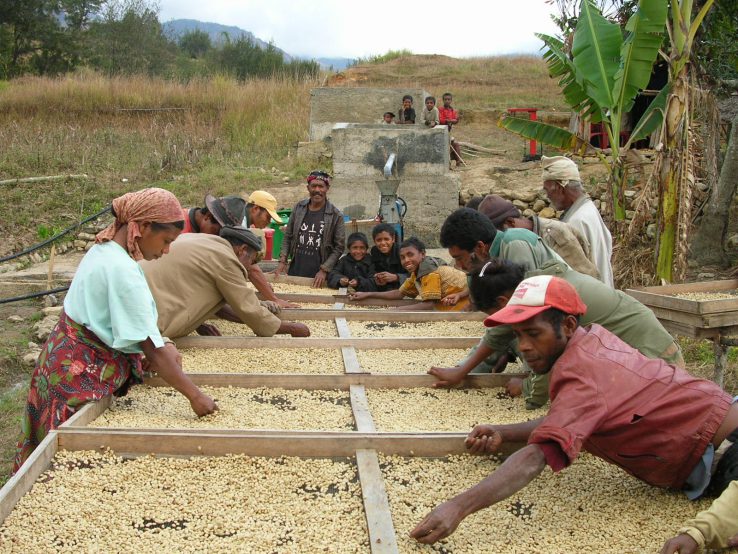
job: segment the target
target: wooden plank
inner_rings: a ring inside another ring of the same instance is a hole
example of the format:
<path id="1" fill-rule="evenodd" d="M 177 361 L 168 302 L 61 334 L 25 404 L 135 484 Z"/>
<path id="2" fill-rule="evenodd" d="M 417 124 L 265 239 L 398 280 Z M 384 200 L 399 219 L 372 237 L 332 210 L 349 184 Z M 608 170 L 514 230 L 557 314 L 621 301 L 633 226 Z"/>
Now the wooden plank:
<path id="1" fill-rule="evenodd" d="M 174 456 L 245 454 L 255 456 L 298 456 L 302 457 L 353 456 L 358 449 L 373 449 L 388 455 L 417 456 L 440 456 L 465 453 L 464 440 L 468 433 L 404 433 L 312 432 L 215 432 L 211 433 L 182 431 L 90 429 L 67 428 L 58 430 L 58 448 L 69 450 L 102 450 L 109 448 L 120 455 L 143 455 L 152 454 Z M 501 454 L 509 454 L 525 446 L 525 442 L 503 444 Z"/>
<path id="2" fill-rule="evenodd" d="M 350 400 L 356 426 L 358 432 L 367 433 L 376 432 L 376 428 L 374 424 L 367 398 L 364 385 L 350 385 Z"/>
<path id="3" fill-rule="evenodd" d="M 296 303 L 305 302 L 311 303 L 334 304 L 337 300 L 333 295 L 321 294 L 291 293 L 276 293 L 279 298 L 285 300 Z M 261 300 L 266 300 L 261 294 L 257 292 L 257 298 Z"/>
<path id="4" fill-rule="evenodd" d="M 268 272 L 264 272 L 264 276 L 267 282 L 274 283 L 279 283 L 299 285 L 306 286 L 312 286 L 314 278 L 293 276 L 282 274 L 278 277 L 273 273 Z"/>
<path id="5" fill-rule="evenodd" d="M 187 336 L 175 339 L 176 347 L 181 348 L 237 348 L 241 349 L 256 348 L 341 348 L 347 346 L 364 349 L 440 349 L 469 348 L 479 343 L 479 337 L 389 337 L 385 338 L 363 337 L 342 338 L 320 337 L 295 338 L 286 336 L 272 337 L 249 337 L 227 336 L 214 337 L 204 336 Z"/>
<path id="6" fill-rule="evenodd" d="M 344 317 L 336 317 L 335 322 L 339 337 L 344 338 L 351 338 L 351 333 L 347 321 Z"/>
<path id="7" fill-rule="evenodd" d="M 335 303 L 331 309 L 283 309 L 277 316 L 284 320 L 298 320 L 302 321 L 315 320 L 332 320 L 338 315 L 349 321 L 429 322 L 462 321 L 483 321 L 487 316 L 482 312 L 447 312 L 425 311 L 411 312 L 383 310 L 348 310 L 334 307 L 339 305 L 346 306 L 342 303 Z"/>
<path id="8" fill-rule="evenodd" d="M 677 322 L 687 325 L 706 329 L 738 325 L 738 312 L 731 312 L 712 314 L 696 314 L 665 308 L 654 306 L 649 306 L 658 319 Z"/>
<path id="9" fill-rule="evenodd" d="M 58 449 L 57 431 L 51 431 L 31 454 L 16 474 L 7 481 L 0 491 L 0 524 L 2 524 L 24 494 L 30 490 L 39 477 L 49 466 Z"/>
<path id="10" fill-rule="evenodd" d="M 86 405 L 60 426 L 61 427 L 84 427 L 96 419 L 109 408 L 112 401 L 112 396 L 105 396 L 100 401 L 87 403 Z"/>
<path id="11" fill-rule="evenodd" d="M 368 388 L 429 388 L 437 381 L 433 376 L 422 374 L 387 374 L 348 373 L 331 375 L 297 374 L 187 374 L 196 386 L 251 388 L 275 388 L 317 390 L 350 390 L 351 385 L 362 385 Z M 526 374 L 510 373 L 499 374 L 469 374 L 463 382 L 463 388 L 496 388 L 505 386 L 511 378 L 522 378 Z M 146 384 L 152 386 L 169 386 L 161 377 L 150 377 L 145 379 Z"/>
<path id="12" fill-rule="evenodd" d="M 341 347 L 345 373 L 350 374 L 359 374 L 364 372 L 359 363 L 355 347 Z"/>
<path id="13" fill-rule="evenodd" d="M 370 539 L 370 547 L 372 554 L 393 554 L 399 552 L 387 494 L 376 451 L 359 448 L 356 452 L 356 460 L 361 487 L 365 513 Z"/>

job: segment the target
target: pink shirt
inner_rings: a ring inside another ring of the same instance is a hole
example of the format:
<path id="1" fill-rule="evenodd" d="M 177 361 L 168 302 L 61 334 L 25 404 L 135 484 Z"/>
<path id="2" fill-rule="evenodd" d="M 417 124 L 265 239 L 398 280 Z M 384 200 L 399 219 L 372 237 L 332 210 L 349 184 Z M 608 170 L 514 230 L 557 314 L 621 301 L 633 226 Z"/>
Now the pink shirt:
<path id="1" fill-rule="evenodd" d="M 714 436 L 731 405 L 732 398 L 713 382 L 697 378 L 659 359 L 648 358 L 599 325 L 593 324 L 588 328 L 579 327 L 551 370 L 550 387 L 551 407 L 547 415 L 531 435 L 528 444 L 540 444 L 549 464 L 555 472 L 570 464 L 583 449 L 620 467 L 646 482 L 661 487 L 681 488 Z"/>

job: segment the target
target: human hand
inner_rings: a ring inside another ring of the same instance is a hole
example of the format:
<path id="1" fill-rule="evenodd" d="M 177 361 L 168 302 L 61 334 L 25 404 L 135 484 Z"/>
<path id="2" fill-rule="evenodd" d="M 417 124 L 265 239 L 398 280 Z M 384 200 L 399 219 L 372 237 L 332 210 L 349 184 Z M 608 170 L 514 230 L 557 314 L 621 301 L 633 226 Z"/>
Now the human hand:
<path id="1" fill-rule="evenodd" d="M 499 373 L 503 372 L 507 365 L 511 360 L 510 354 L 506 353 L 499 357 L 494 366 L 491 373 Z"/>
<path id="2" fill-rule="evenodd" d="M 727 545 L 729 547 L 738 547 L 738 534 L 737 534 L 728 540 Z"/>
<path id="3" fill-rule="evenodd" d="M 432 544 L 451 535 L 456 529 L 465 516 L 462 509 L 454 500 L 450 500 L 441 504 L 432 511 L 410 532 L 410 536 L 420 543 L 427 544 Z"/>
<path id="4" fill-rule="evenodd" d="M 698 552 L 699 548 L 698 544 L 692 537 L 687 534 L 680 534 L 668 540 L 661 549 L 660 554 L 693 554 Z"/>
<path id="5" fill-rule="evenodd" d="M 357 279 L 353 279 L 348 282 L 348 286 L 353 287 L 355 287 L 354 288 L 358 286 L 358 281 Z"/>
<path id="6" fill-rule="evenodd" d="M 322 269 L 316 273 L 313 283 L 313 288 L 321 288 L 325 286 L 326 281 L 327 277 L 327 272 Z"/>
<path id="7" fill-rule="evenodd" d="M 222 335 L 218 328 L 213 324 L 202 324 L 196 328 L 196 332 L 201 336 L 222 336 Z"/>
<path id="8" fill-rule="evenodd" d="M 355 292 L 348 295 L 350 300 L 355 301 L 363 300 L 363 299 L 367 298 L 369 293 L 365 292 Z"/>
<path id="9" fill-rule="evenodd" d="M 299 304 L 292 303 L 286 300 L 282 299 L 277 299 L 276 304 L 281 308 L 288 308 L 293 309 L 300 308 Z"/>
<path id="10" fill-rule="evenodd" d="M 288 326 L 288 330 L 289 334 L 293 337 L 310 337 L 310 331 L 307 325 L 299 322 L 290 322 Z"/>
<path id="11" fill-rule="evenodd" d="M 212 413 L 219 409 L 214 400 L 210 397 L 201 392 L 190 400 L 191 407 L 199 418 Z"/>
<path id="12" fill-rule="evenodd" d="M 281 307 L 278 303 L 273 301 L 264 300 L 260 301 L 261 305 L 267 309 L 271 313 L 275 315 L 281 313 Z"/>
<path id="13" fill-rule="evenodd" d="M 349 279 L 345 277 L 344 277 L 339 280 L 339 282 L 340 286 L 345 287 L 350 283 Z"/>
<path id="14" fill-rule="evenodd" d="M 436 388 L 448 388 L 456 386 L 463 381 L 467 374 L 465 370 L 458 366 L 450 368 L 435 367 L 434 365 L 427 373 L 437 378 L 438 380 L 433 386 Z"/>
<path id="15" fill-rule="evenodd" d="M 465 440 L 465 446 L 470 454 L 488 454 L 495 453 L 503 443 L 503 439 L 502 435 L 494 425 L 476 425 L 469 434 Z"/>
<path id="16" fill-rule="evenodd" d="M 522 388 L 523 380 L 519 378 L 513 378 L 508 381 L 505 387 L 508 394 L 512 397 L 519 397 L 522 393 Z"/>
<path id="17" fill-rule="evenodd" d="M 284 262 L 280 261 L 277 266 L 273 273 L 275 277 L 279 277 L 280 275 L 286 271 L 286 263 Z"/>
<path id="18" fill-rule="evenodd" d="M 441 304 L 445 305 L 446 306 L 452 306 L 457 304 L 461 298 L 461 297 L 460 293 L 451 293 L 445 297 L 441 300 Z"/>

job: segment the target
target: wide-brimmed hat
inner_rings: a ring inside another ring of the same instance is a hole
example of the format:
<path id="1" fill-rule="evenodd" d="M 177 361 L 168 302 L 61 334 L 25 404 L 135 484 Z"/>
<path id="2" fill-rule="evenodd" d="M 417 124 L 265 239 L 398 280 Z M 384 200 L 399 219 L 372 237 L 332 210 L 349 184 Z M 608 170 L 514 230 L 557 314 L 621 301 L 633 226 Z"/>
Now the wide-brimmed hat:
<path id="1" fill-rule="evenodd" d="M 228 196 L 217 198 L 208 193 L 205 197 L 205 203 L 209 211 L 221 226 L 229 225 L 234 226 L 240 225 L 243 221 L 245 214 L 246 203 L 244 199 L 238 196 Z"/>
<path id="2" fill-rule="evenodd" d="M 277 212 L 277 202 L 275 197 L 266 191 L 257 190 L 251 193 L 248 198 L 247 202 L 265 209 L 276 223 L 281 224 L 284 222 Z"/>
<path id="3" fill-rule="evenodd" d="M 542 275 L 525 279 L 519 283 L 512 296 L 505 307 L 491 315 L 484 320 L 484 326 L 491 327 L 503 324 L 511 324 L 524 322 L 549 309 L 556 308 L 567 314 L 578 316 L 586 313 L 587 308 L 573 286 L 563 279 L 548 275 Z"/>
<path id="4" fill-rule="evenodd" d="M 262 242 L 261 238 L 245 227 L 228 225 L 221 227 L 220 236 L 224 238 L 234 238 L 256 251 L 260 251 L 262 247 Z"/>

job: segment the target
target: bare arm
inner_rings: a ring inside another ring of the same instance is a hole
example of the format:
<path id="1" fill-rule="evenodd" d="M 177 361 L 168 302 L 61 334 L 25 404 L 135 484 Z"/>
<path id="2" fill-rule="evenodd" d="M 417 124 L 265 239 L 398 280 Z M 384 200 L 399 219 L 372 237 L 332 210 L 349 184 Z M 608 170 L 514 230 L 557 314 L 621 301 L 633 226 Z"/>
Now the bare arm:
<path id="1" fill-rule="evenodd" d="M 149 337 L 141 346 L 145 356 L 160 377 L 188 399 L 194 412 L 200 417 L 214 412 L 218 408 L 214 401 L 197 387 L 183 371 L 177 360 L 179 355 L 175 346 L 170 343 L 157 349 Z"/>
<path id="2" fill-rule="evenodd" d="M 382 292 L 357 292 L 349 295 L 350 300 L 354 301 L 358 301 L 370 298 L 389 299 L 402 299 L 404 296 L 402 292 L 398 289 Z"/>
<path id="3" fill-rule="evenodd" d="M 477 366 L 494 353 L 494 350 L 481 341 L 471 356 L 460 365 L 452 368 L 433 367 L 427 372 L 437 378 L 438 380 L 433 387 L 451 387 L 458 384 Z"/>
<path id="4" fill-rule="evenodd" d="M 542 472 L 546 464 L 545 457 L 540 447 L 534 444 L 525 447 L 512 455 L 495 471 L 477 485 L 437 507 L 420 522 L 410 534 L 414 538 L 420 543 L 431 544 L 452 534 L 464 518 L 480 510 L 503 500 L 521 490 Z"/>
<path id="5" fill-rule="evenodd" d="M 391 309 L 393 311 L 422 311 L 433 310 L 438 302 L 436 301 L 428 301 L 424 302 L 421 302 L 405 306 L 397 306 Z"/>

